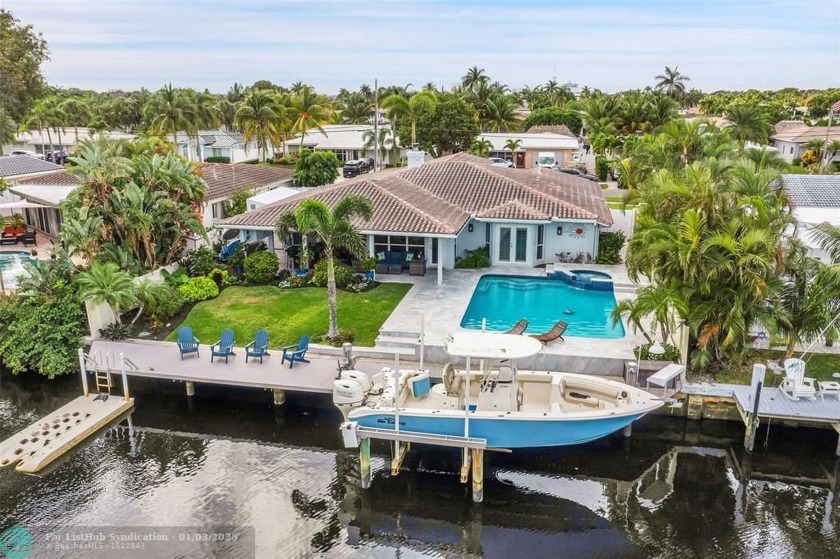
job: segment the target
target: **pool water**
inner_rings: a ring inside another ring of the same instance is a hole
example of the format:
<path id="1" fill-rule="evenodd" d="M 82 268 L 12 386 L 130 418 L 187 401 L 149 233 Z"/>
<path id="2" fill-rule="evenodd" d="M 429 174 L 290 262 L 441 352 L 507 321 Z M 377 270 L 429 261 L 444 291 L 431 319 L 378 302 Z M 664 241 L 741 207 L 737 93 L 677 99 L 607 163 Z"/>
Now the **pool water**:
<path id="1" fill-rule="evenodd" d="M 625 337 L 624 327 L 620 322 L 614 326 L 611 319 L 611 314 L 616 305 L 613 291 L 598 291 L 575 288 L 560 280 L 517 276 L 484 275 L 477 285 L 461 323 L 461 327 L 469 329 L 480 329 L 485 318 L 488 331 L 506 331 L 522 318 L 530 321 L 526 333 L 537 334 L 546 332 L 560 320 L 566 321 L 568 326 L 564 336 L 612 339 Z"/>
<path id="2" fill-rule="evenodd" d="M 26 265 L 30 262 L 30 254 L 27 252 L 0 252 L 0 270 L 3 275 L 3 281 L 5 286 L 12 286 L 16 285 L 17 277 L 23 274 Z"/>
<path id="3" fill-rule="evenodd" d="M 572 271 L 578 279 L 610 280 L 612 279 L 610 275 L 605 273 L 596 271 L 588 270 L 572 270 Z"/>

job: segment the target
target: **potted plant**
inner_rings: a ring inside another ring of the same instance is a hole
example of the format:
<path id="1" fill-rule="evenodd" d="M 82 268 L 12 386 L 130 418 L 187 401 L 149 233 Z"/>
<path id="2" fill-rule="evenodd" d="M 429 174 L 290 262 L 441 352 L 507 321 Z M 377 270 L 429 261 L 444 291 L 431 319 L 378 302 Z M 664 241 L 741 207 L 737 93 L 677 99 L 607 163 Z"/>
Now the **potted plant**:
<path id="1" fill-rule="evenodd" d="M 365 258 L 362 262 L 363 266 L 366 271 L 365 273 L 366 279 L 371 280 L 371 281 L 375 280 L 375 271 L 378 260 L 375 256 Z"/>
<path id="2" fill-rule="evenodd" d="M 312 258 L 312 253 L 309 248 L 305 246 L 299 252 L 297 256 L 298 260 L 299 268 L 294 269 L 297 276 L 304 276 L 308 273 L 310 262 Z"/>

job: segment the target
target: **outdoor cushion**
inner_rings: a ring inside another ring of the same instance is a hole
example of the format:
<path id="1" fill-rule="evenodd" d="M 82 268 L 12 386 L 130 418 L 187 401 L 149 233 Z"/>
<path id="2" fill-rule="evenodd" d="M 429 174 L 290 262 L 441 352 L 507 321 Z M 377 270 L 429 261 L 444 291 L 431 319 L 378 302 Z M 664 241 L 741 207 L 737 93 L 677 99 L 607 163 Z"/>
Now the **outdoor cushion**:
<path id="1" fill-rule="evenodd" d="M 383 251 L 376 254 L 377 259 L 381 261 L 384 260 L 385 260 L 385 255 L 387 254 Z"/>

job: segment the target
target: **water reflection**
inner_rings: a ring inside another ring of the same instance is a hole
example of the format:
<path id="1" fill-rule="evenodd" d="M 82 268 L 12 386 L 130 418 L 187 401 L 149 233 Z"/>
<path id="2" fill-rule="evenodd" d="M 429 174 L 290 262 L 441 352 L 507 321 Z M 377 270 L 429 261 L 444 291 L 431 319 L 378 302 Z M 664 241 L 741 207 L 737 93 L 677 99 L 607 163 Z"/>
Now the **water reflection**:
<path id="1" fill-rule="evenodd" d="M 400 476 L 389 476 L 387 445 L 374 445 L 372 488 L 360 490 L 357 455 L 341 448 L 337 411 L 322 397 L 293 397 L 284 409 L 274 409 L 269 392 L 200 387 L 197 396 L 187 399 L 180 384 L 142 380 L 132 386 L 138 402 L 130 423 L 111 429 L 42 478 L 0 469 L 0 530 L 10 525 L 193 525 L 238 524 L 255 526 L 258 557 L 352 556 L 515 557 L 827 557 L 840 555 L 838 532 L 838 465 L 833 456 L 833 432 L 771 428 L 768 448 L 749 456 L 741 449 L 742 425 L 651 418 L 638 423 L 630 440 L 618 436 L 577 447 L 508 454 L 489 452 L 484 504 L 472 504 L 468 487 L 458 483 L 459 454 L 450 450 L 419 448 L 409 455 Z M 77 395 L 77 382 L 11 378 L 0 376 L 0 437 L 7 436 Z"/>

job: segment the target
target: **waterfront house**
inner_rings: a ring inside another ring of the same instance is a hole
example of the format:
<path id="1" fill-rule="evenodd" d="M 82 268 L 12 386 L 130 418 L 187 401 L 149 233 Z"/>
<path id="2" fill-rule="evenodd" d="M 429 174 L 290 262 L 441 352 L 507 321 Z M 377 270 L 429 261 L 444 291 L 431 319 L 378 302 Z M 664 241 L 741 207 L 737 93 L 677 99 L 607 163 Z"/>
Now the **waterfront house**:
<path id="1" fill-rule="evenodd" d="M 827 252 L 820 248 L 819 244 L 810 233 L 811 229 L 818 224 L 825 223 L 840 227 L 840 175 L 782 175 L 782 181 L 789 198 L 793 215 L 797 221 L 796 233 L 808 248 L 811 256 L 820 260 L 825 263 L 831 263 L 831 259 Z"/>
<path id="2" fill-rule="evenodd" d="M 483 133 L 478 135 L 477 140 L 488 140 L 492 146 L 490 156 L 512 160 L 518 169 L 529 169 L 535 166 L 535 162 L 539 153 L 552 153 L 561 167 L 569 166 L 574 161 L 574 154 L 581 148 L 576 136 L 547 131 L 532 132 L 533 128 L 526 133 Z M 513 152 L 504 149 L 508 140 L 520 140 L 519 148 Z"/>
<path id="3" fill-rule="evenodd" d="M 354 124 L 348 125 L 335 124 L 323 126 L 324 133 L 316 129 L 311 129 L 307 131 L 301 143 L 301 133 L 281 144 L 278 150 L 283 153 L 296 153 L 302 147 L 317 151 L 333 151 L 341 162 L 359 159 L 365 157 L 374 157 L 374 150 L 372 145 L 366 145 L 365 139 L 368 132 L 372 133 L 374 129 L 373 124 Z M 393 138 L 389 135 L 386 141 L 384 156 L 381 145 L 379 151 L 380 165 L 395 165 L 405 158 L 405 150 L 397 139 L 398 150 L 393 150 Z M 384 128 L 390 130 L 390 124 L 380 124 L 380 130 Z"/>
<path id="4" fill-rule="evenodd" d="M 785 161 L 790 162 L 800 158 L 807 151 L 806 144 L 814 140 L 833 142 L 840 139 L 840 126 L 834 126 L 830 128 L 823 126 L 810 126 L 800 121 L 781 121 L 775 125 L 774 132 L 770 135 L 771 144 L 778 149 L 781 156 Z M 840 162 L 840 152 L 832 155 L 828 162 Z"/>
<path id="5" fill-rule="evenodd" d="M 255 160 L 262 155 L 259 151 L 256 139 L 246 143 L 244 137 L 240 132 L 231 132 L 220 129 L 214 130 L 200 130 L 195 133 L 188 133 L 184 131 L 178 132 L 177 139 L 176 152 L 191 161 L 205 162 L 209 158 L 227 158 L 227 163 L 238 163 L 251 160 Z M 172 134 L 166 138 L 169 143 L 175 145 L 175 138 Z"/>
<path id="6" fill-rule="evenodd" d="M 366 237 L 369 256 L 398 251 L 425 260 L 427 267 L 437 269 L 438 281 L 442 283 L 442 270 L 455 268 L 456 257 L 463 257 L 466 251 L 488 246 L 493 266 L 534 266 L 568 259 L 591 260 L 597 256 L 600 231 L 614 222 L 598 184 L 581 178 L 545 169 L 524 170 L 492 166 L 486 158 L 460 153 L 428 162 L 421 166 L 386 174 L 369 174 L 330 186 L 310 190 L 216 223 L 219 228 L 240 230 L 240 238 L 263 240 L 288 267 L 292 264 L 286 257 L 285 246 L 293 240 L 276 238 L 274 227 L 280 215 L 295 208 L 301 201 L 313 198 L 332 205 L 348 194 L 361 194 L 373 200 L 374 214 L 370 221 L 356 224 Z"/>

